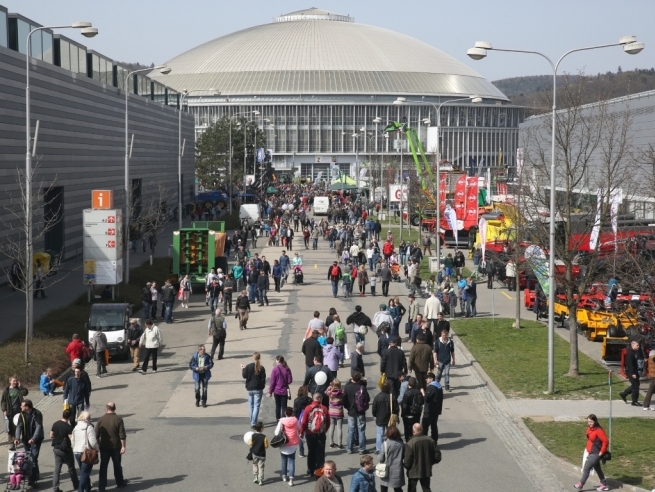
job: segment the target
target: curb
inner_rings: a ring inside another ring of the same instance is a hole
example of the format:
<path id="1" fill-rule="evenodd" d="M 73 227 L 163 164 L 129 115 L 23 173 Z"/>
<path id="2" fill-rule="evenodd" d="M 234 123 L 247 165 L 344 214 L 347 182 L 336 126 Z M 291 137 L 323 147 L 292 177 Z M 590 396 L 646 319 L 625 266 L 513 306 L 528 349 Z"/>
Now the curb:
<path id="1" fill-rule="evenodd" d="M 469 360 L 472 366 L 483 379 L 498 401 L 508 412 L 523 434 L 530 442 L 537 451 L 554 466 L 558 467 L 571 476 L 579 478 L 581 469 L 577 466 L 556 456 L 547 449 L 536 437 L 525 424 L 522 418 L 513 414 L 509 409 L 507 403 L 507 399 L 502 392 L 501 392 L 455 332 L 451 326 L 451 332 L 458 341 L 458 347 L 466 356 Z M 620 489 L 633 492 L 652 492 L 652 491 L 618 481 L 610 478 L 608 482 L 613 489 Z"/>

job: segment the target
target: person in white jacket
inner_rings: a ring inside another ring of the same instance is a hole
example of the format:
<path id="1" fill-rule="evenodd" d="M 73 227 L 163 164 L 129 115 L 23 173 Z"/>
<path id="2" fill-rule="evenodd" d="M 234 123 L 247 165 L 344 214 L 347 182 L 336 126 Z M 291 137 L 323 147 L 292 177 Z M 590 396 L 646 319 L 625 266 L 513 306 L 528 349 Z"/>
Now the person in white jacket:
<path id="1" fill-rule="evenodd" d="M 158 349 L 163 343 L 163 337 L 158 327 L 154 325 L 152 319 L 147 319 L 145 322 L 145 329 L 140 340 L 140 346 L 146 348 L 146 353 L 142 367 L 139 371 L 142 374 L 147 373 L 148 365 L 152 355 L 152 363 L 153 373 L 157 373 L 157 361 Z"/>
<path id="2" fill-rule="evenodd" d="M 94 427 L 90 422 L 90 415 L 88 411 L 82 411 L 77 418 L 77 423 L 73 430 L 71 442 L 73 453 L 80 469 L 79 480 L 79 490 L 90 491 L 91 487 L 90 477 L 93 465 L 81 462 L 81 457 L 85 449 L 89 448 L 99 451 L 99 447 Z"/>
<path id="3" fill-rule="evenodd" d="M 437 321 L 438 315 L 442 311 L 442 307 L 441 303 L 437 297 L 435 292 L 432 292 L 431 296 L 426 302 L 424 306 L 424 317 L 428 322 L 428 329 L 430 329 L 432 325 L 435 330 Z"/>

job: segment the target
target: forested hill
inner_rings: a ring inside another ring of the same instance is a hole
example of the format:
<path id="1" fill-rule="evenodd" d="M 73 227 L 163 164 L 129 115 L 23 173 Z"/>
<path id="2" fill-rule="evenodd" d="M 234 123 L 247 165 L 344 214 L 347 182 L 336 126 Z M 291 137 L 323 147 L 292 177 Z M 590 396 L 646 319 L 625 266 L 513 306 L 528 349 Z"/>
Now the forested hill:
<path id="1" fill-rule="evenodd" d="M 590 103 L 594 102 L 655 89 L 655 68 L 639 69 L 632 71 L 622 71 L 620 67 L 617 72 L 593 75 L 560 75 L 557 82 L 560 89 L 567 84 L 585 84 L 584 99 L 580 103 Z M 552 77 L 547 75 L 529 76 L 503 79 L 491 82 L 497 87 L 517 105 L 541 108 L 548 108 L 552 89 Z"/>

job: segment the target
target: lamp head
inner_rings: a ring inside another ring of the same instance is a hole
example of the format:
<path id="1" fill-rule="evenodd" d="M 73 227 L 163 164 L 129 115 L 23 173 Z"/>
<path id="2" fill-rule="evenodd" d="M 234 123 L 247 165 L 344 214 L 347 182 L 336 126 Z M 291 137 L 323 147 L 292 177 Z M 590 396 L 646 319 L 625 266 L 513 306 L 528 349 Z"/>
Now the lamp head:
<path id="1" fill-rule="evenodd" d="M 74 28 L 78 28 L 80 29 L 85 28 L 92 27 L 92 23 L 90 22 L 81 21 L 79 22 L 75 22 L 71 24 L 71 27 Z"/>
<path id="2" fill-rule="evenodd" d="M 430 125 L 431 121 L 429 118 L 424 118 L 422 121 L 424 125 Z"/>
<path id="3" fill-rule="evenodd" d="M 161 74 L 164 75 L 169 75 L 167 74 L 171 73 L 172 69 L 169 67 L 164 66 L 160 71 Z"/>
<path id="4" fill-rule="evenodd" d="M 365 133 L 366 133 L 366 129 L 365 127 L 361 127 L 359 130 L 360 132 Z"/>
<path id="5" fill-rule="evenodd" d="M 80 30 L 82 35 L 88 38 L 90 38 L 95 37 L 98 33 L 98 29 L 93 27 L 85 27 Z"/>
<path id="6" fill-rule="evenodd" d="M 642 42 L 632 42 L 628 44 L 625 44 L 623 48 L 626 53 L 633 55 L 640 53 L 645 47 L 645 44 Z"/>
<path id="7" fill-rule="evenodd" d="M 382 121 L 380 117 L 377 117 L 373 119 L 373 123 L 376 124 L 382 123 L 380 122 Z"/>
<path id="8" fill-rule="evenodd" d="M 467 55 L 472 59 L 477 61 L 480 60 L 484 59 L 487 55 L 487 50 L 482 48 L 471 48 L 467 50 Z"/>
<path id="9" fill-rule="evenodd" d="M 482 102 L 482 98 L 477 96 L 473 97 L 471 97 L 471 102 L 474 104 L 480 104 Z"/>

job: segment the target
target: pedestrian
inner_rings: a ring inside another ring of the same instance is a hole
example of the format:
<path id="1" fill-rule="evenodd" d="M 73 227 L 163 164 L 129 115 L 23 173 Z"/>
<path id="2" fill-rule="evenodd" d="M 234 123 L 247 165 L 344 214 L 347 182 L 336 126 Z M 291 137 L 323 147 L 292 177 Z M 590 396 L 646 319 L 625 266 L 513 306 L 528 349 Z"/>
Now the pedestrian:
<path id="1" fill-rule="evenodd" d="M 261 269 L 257 280 L 257 286 L 259 297 L 259 306 L 269 305 L 269 301 L 267 297 L 267 293 L 270 288 L 270 282 L 268 276 L 263 269 Z"/>
<path id="2" fill-rule="evenodd" d="M 365 298 L 366 292 L 366 285 L 369 283 L 368 274 L 366 270 L 366 266 L 363 264 L 361 264 L 358 269 L 358 281 L 360 296 Z"/>
<path id="3" fill-rule="evenodd" d="M 242 290 L 240 295 L 237 299 L 235 304 L 237 311 L 237 316 L 239 320 L 240 329 L 242 330 L 247 329 L 247 324 L 249 316 L 250 310 L 250 302 L 249 302 L 246 290 Z"/>
<path id="4" fill-rule="evenodd" d="M 460 250 L 456 247 L 455 250 L 455 255 L 453 261 L 454 266 L 456 270 L 456 274 L 463 275 L 463 270 L 465 266 L 465 257 L 462 251 Z"/>
<path id="5" fill-rule="evenodd" d="M 283 271 L 281 266 L 280 265 L 278 260 L 274 260 L 274 263 L 272 271 L 273 279 L 274 279 L 275 289 L 276 292 L 280 292 L 281 283 L 281 279 L 283 275 Z"/>
<path id="6" fill-rule="evenodd" d="M 45 276 L 42 264 L 40 259 L 36 259 L 36 269 L 34 273 L 35 286 L 33 297 L 37 300 L 39 292 L 43 299 L 47 298 L 44 291 L 44 286 L 45 288 L 44 282 Z"/>
<path id="7" fill-rule="evenodd" d="M 301 385 L 297 391 L 297 396 L 294 401 L 294 416 L 298 419 L 299 425 L 299 433 L 300 431 L 300 423 L 301 423 L 305 408 L 312 403 L 312 398 L 308 396 L 308 388 Z M 304 436 L 301 431 L 300 436 L 299 447 L 299 457 L 303 458 L 305 457 L 303 441 Z"/>
<path id="8" fill-rule="evenodd" d="M 273 369 L 270 376 L 268 397 L 275 397 L 275 408 L 276 420 L 280 420 L 283 416 L 287 403 L 291 398 L 290 385 L 293 381 L 292 373 L 287 363 L 282 355 L 278 355 Z"/>
<path id="9" fill-rule="evenodd" d="M 329 460 L 325 461 L 323 474 L 317 481 L 314 488 L 314 492 L 345 492 L 343 481 L 336 473 L 337 469 L 334 461 Z"/>
<path id="10" fill-rule="evenodd" d="M 342 388 L 341 382 L 337 379 L 334 379 L 326 391 L 326 395 L 329 400 L 329 409 L 328 411 L 331 422 L 330 429 L 330 448 L 335 448 L 344 449 L 342 438 L 342 431 L 344 415 L 343 400 L 345 392 Z M 336 442 L 334 435 L 336 429 L 337 437 Z"/>
<path id="11" fill-rule="evenodd" d="M 434 365 L 437 369 L 436 381 L 440 382 L 442 374 L 444 375 L 446 391 L 450 391 L 450 377 L 449 375 L 451 366 L 455 366 L 455 359 L 454 344 L 452 340 L 448 338 L 448 331 L 444 328 L 441 333 L 441 337 L 435 341 L 433 351 Z"/>
<path id="12" fill-rule="evenodd" d="M 383 441 L 387 431 L 388 426 L 393 425 L 397 425 L 399 412 L 399 407 L 398 403 L 392 394 L 391 382 L 385 380 L 380 389 L 380 393 L 374 398 L 372 406 L 372 414 L 376 422 L 376 447 L 375 454 L 379 455 L 381 451 Z"/>
<path id="13" fill-rule="evenodd" d="M 403 424 L 405 435 L 405 441 L 408 443 L 412 436 L 412 429 L 414 425 L 419 423 L 421 419 L 421 415 L 424 405 L 424 398 L 418 386 L 417 378 L 409 377 L 407 380 L 407 389 L 403 394 L 401 403 Z"/>
<path id="14" fill-rule="evenodd" d="M 336 378 L 340 362 L 343 356 L 339 349 L 334 344 L 334 337 L 326 337 L 326 345 L 322 347 L 323 355 L 323 361 L 325 365 L 329 368 L 332 378 Z"/>
<path id="15" fill-rule="evenodd" d="M 351 376 L 358 372 L 363 378 L 365 375 L 365 368 L 363 360 L 363 356 L 365 351 L 364 343 L 360 342 L 356 344 L 356 350 L 352 352 L 351 357 Z"/>
<path id="16" fill-rule="evenodd" d="M 449 335 L 450 329 L 450 325 L 449 321 L 445 320 L 443 312 L 438 314 L 437 321 L 434 332 L 436 334 L 441 334 L 442 330 L 446 330 Z"/>
<path id="17" fill-rule="evenodd" d="M 266 373 L 265 369 L 260 362 L 261 357 L 259 352 L 254 352 L 252 356 L 253 361 L 246 366 L 242 364 L 240 366 L 242 370 L 242 376 L 246 381 L 245 385 L 248 395 L 248 401 L 250 416 L 250 423 L 253 430 L 258 421 L 261 402 L 266 382 Z"/>
<path id="18" fill-rule="evenodd" d="M 21 406 L 24 399 L 30 391 L 22 385 L 16 376 L 9 377 L 9 385 L 3 391 L 0 402 L 2 411 L 5 419 L 5 429 L 10 446 L 10 450 L 15 450 L 14 444 L 16 426 L 14 423 L 14 416 L 21 413 Z"/>
<path id="19" fill-rule="evenodd" d="M 327 278 L 331 281 L 332 291 L 333 297 L 336 298 L 338 294 L 338 285 L 343 273 L 336 260 L 335 260 L 328 270 L 328 274 Z"/>
<path id="20" fill-rule="evenodd" d="M 140 347 L 145 347 L 146 351 L 142 367 L 139 371 L 142 375 L 147 373 L 150 358 L 152 357 L 152 365 L 153 373 L 157 373 L 157 363 L 158 349 L 163 343 L 163 336 L 158 327 L 157 327 L 150 318 L 145 321 L 145 329 L 142 335 L 139 343 Z"/>
<path id="21" fill-rule="evenodd" d="M 326 437 L 330 424 L 328 409 L 322 404 L 323 394 L 318 392 L 312 395 L 312 403 L 305 408 L 303 414 L 301 424 L 301 432 L 305 435 L 308 447 L 307 458 L 307 474 L 311 476 L 315 474 L 320 475 L 324 470 Z"/>
<path id="22" fill-rule="evenodd" d="M 142 290 L 141 298 L 142 306 L 143 317 L 145 318 L 151 315 L 152 295 L 151 290 L 152 284 L 151 282 L 147 282 L 145 287 Z"/>
<path id="23" fill-rule="evenodd" d="M 304 340 L 302 346 L 301 351 L 305 356 L 305 364 L 307 368 L 313 367 L 315 358 L 318 358 L 321 362 L 323 359 L 323 351 L 321 346 L 318 341 L 319 331 L 317 330 L 312 330 L 312 335 Z"/>
<path id="24" fill-rule="evenodd" d="M 573 486 L 578 490 L 583 490 L 585 484 L 589 476 L 592 467 L 598 476 L 600 483 L 596 490 L 601 491 L 606 491 L 610 490 L 607 484 L 605 476 L 601 467 L 601 461 L 606 455 L 609 445 L 609 441 L 595 414 L 590 414 L 587 418 L 588 427 L 586 431 L 587 442 L 585 448 L 586 453 L 588 454 L 584 462 L 580 481 Z"/>
<path id="25" fill-rule="evenodd" d="M 211 317 L 208 324 L 208 335 L 212 335 L 212 346 L 209 358 L 214 359 L 215 351 L 218 346 L 219 350 L 218 355 L 218 360 L 223 359 L 226 336 L 227 323 L 220 308 L 217 308 Z"/>
<path id="26" fill-rule="evenodd" d="M 189 298 L 192 293 L 192 288 L 191 281 L 189 275 L 185 275 L 183 279 L 181 280 L 180 284 L 180 288 L 182 291 L 182 296 L 181 303 L 183 308 L 188 308 Z"/>
<path id="27" fill-rule="evenodd" d="M 61 387 L 65 384 L 54 378 L 52 368 L 46 368 L 44 372 L 41 374 L 39 382 L 39 388 L 44 396 L 54 396 L 54 392 L 56 388 Z"/>
<path id="28" fill-rule="evenodd" d="M 266 456 L 266 450 L 269 446 L 269 442 L 267 438 L 263 433 L 263 422 L 256 422 L 253 428 L 253 432 L 248 443 L 250 447 L 250 453 L 252 457 L 253 483 L 257 483 L 263 486 Z"/>
<path id="29" fill-rule="evenodd" d="M 343 273 L 341 279 L 344 298 L 348 298 L 351 294 L 352 290 L 352 275 L 354 267 L 349 263 L 344 268 Z"/>
<path id="30" fill-rule="evenodd" d="M 298 420 L 294 415 L 294 409 L 287 405 L 283 416 L 279 420 L 275 431 L 275 435 L 282 433 L 286 436 L 287 442 L 279 448 L 281 459 L 281 477 L 284 482 L 288 481 L 290 488 L 293 484 L 295 473 L 295 459 L 296 451 L 300 442 Z"/>
<path id="31" fill-rule="evenodd" d="M 505 273 L 507 280 L 508 290 L 511 291 L 516 290 L 516 264 L 511 258 L 507 263 L 505 267 Z"/>
<path id="32" fill-rule="evenodd" d="M 370 291 L 372 296 L 376 296 L 376 287 L 378 283 L 379 279 L 378 275 L 375 271 L 371 269 L 371 272 L 369 280 L 370 282 Z"/>
<path id="33" fill-rule="evenodd" d="M 218 306 L 221 293 L 222 289 L 219 283 L 218 278 L 214 278 L 211 283 L 207 289 L 207 293 L 209 297 L 209 304 L 210 312 L 214 313 Z"/>
<path id="34" fill-rule="evenodd" d="M 315 330 L 319 332 L 319 334 L 324 334 L 326 329 L 326 325 L 320 318 L 320 311 L 314 311 L 312 319 L 308 323 L 305 333 L 304 338 L 306 339 L 312 336 L 312 332 Z"/>
<path id="35" fill-rule="evenodd" d="M 68 405 L 71 413 L 71 425 L 75 420 L 75 416 L 90 408 L 90 398 L 91 388 L 83 376 L 82 371 L 78 366 L 72 372 L 74 377 L 69 377 L 64 385 L 63 396 L 65 406 Z"/>
<path id="36" fill-rule="evenodd" d="M 413 437 L 405 445 L 405 449 L 404 466 L 407 470 L 408 486 L 408 492 L 416 492 L 419 481 L 423 492 L 430 492 L 430 481 L 432 474 L 432 466 L 441 462 L 441 453 L 436 443 L 431 439 L 423 434 L 423 430 L 420 424 L 414 424 L 412 428 Z"/>
<path id="37" fill-rule="evenodd" d="M 372 326 L 372 321 L 367 315 L 362 312 L 362 307 L 359 305 L 357 305 L 354 312 L 346 319 L 346 324 L 353 325 L 354 336 L 357 343 L 365 343 L 365 334 Z"/>
<path id="38" fill-rule="evenodd" d="M 126 450 L 126 436 L 123 418 L 119 417 L 116 413 L 116 405 L 112 402 L 108 402 L 106 406 L 106 413 L 98 419 L 96 426 L 96 430 L 99 443 L 100 453 L 100 464 L 98 488 L 100 492 L 105 492 L 107 481 L 107 471 L 110 459 L 113 465 L 115 482 L 118 488 L 125 487 L 129 481 L 124 479 L 121 461 L 122 456 Z"/>
<path id="39" fill-rule="evenodd" d="M 630 383 L 630 387 L 627 388 L 619 394 L 623 401 L 627 404 L 627 396 L 631 394 L 632 406 L 641 406 L 638 400 L 639 396 L 640 377 L 637 356 L 638 351 L 640 350 L 639 343 L 637 340 L 632 340 L 626 352 L 625 361 L 625 373 Z"/>
<path id="40" fill-rule="evenodd" d="M 41 412 L 33 407 L 32 401 L 28 399 L 24 399 L 21 404 L 21 409 L 15 431 L 15 439 L 13 444 L 17 446 L 22 442 L 26 453 L 31 455 L 33 465 L 31 473 L 28 479 L 28 485 L 35 488 L 39 487 L 36 483 L 40 476 L 38 460 L 41 445 L 44 439 L 43 416 Z"/>
<path id="41" fill-rule="evenodd" d="M 369 405 L 370 397 L 366 387 L 366 381 L 358 371 L 352 374 L 349 382 L 345 385 L 345 394 L 343 400 L 344 409 L 348 412 L 348 426 L 347 449 L 347 454 L 353 454 L 356 441 L 359 443 L 359 454 L 362 455 L 366 453 L 366 411 Z"/>
<path id="42" fill-rule="evenodd" d="M 136 318 L 132 318 L 126 334 L 126 342 L 128 345 L 133 363 L 132 371 L 134 372 L 138 370 L 140 366 L 140 351 L 139 342 L 143 332 L 143 330 L 139 324 L 139 320 Z"/>
<path id="43" fill-rule="evenodd" d="M 78 492 L 91 492 L 91 482 L 90 477 L 94 463 L 84 463 L 80 460 L 85 449 L 93 449 L 99 452 L 99 446 L 94 427 L 90 422 L 90 415 L 88 411 L 83 411 L 77 417 L 76 424 L 73 429 L 71 440 L 72 450 L 79 467 L 79 479 Z"/>
<path id="44" fill-rule="evenodd" d="M 174 288 L 168 279 L 164 284 L 162 291 L 162 301 L 165 308 L 165 322 L 170 325 L 173 321 L 172 315 L 173 311 L 174 303 L 176 297 L 176 293 Z"/>
<path id="45" fill-rule="evenodd" d="M 400 343 L 400 337 L 390 337 L 389 342 L 389 348 L 383 355 L 380 362 L 380 373 L 386 375 L 387 381 L 391 384 L 392 394 L 397 398 L 400 392 L 400 377 L 407 372 L 407 361 L 403 350 L 399 347 Z"/>
<path id="46" fill-rule="evenodd" d="M 402 492 L 402 488 L 405 484 L 405 475 L 403 465 L 405 448 L 402 442 L 400 431 L 396 426 L 388 426 L 386 433 L 386 437 L 380 454 L 379 463 L 386 464 L 387 473 L 386 477 L 380 479 L 381 492 L 387 492 L 391 488 L 396 492 Z"/>
<path id="47" fill-rule="evenodd" d="M 375 476 L 373 473 L 375 467 L 372 456 L 368 455 L 365 455 L 360 458 L 360 468 L 353 476 L 351 482 L 350 492 L 376 492 L 375 485 Z"/>
<path id="48" fill-rule="evenodd" d="M 198 346 L 198 350 L 192 357 L 189 363 L 189 368 L 192 372 L 194 383 L 195 397 L 196 401 L 195 405 L 199 408 L 201 400 L 203 408 L 206 408 L 208 383 L 211 377 L 211 369 L 214 363 L 212 357 L 206 354 L 205 346 L 201 344 Z"/>
<path id="49" fill-rule="evenodd" d="M 423 415 L 421 423 L 423 429 L 424 435 L 428 435 L 428 430 L 430 430 L 432 439 L 436 442 L 438 441 L 438 419 L 442 412 L 443 402 L 443 390 L 438 380 L 436 380 L 434 373 L 428 372 L 426 376 L 426 388 L 423 393 L 424 397 L 424 404 Z"/>
<path id="50" fill-rule="evenodd" d="M 67 467 L 74 490 L 79 488 L 79 482 L 75 465 L 75 460 L 71 440 L 69 436 L 73 434 L 73 427 L 69 424 L 70 416 L 70 410 L 64 410 L 62 413 L 62 418 L 54 423 L 51 428 L 50 435 L 52 443 L 54 458 L 53 485 L 53 491 L 57 492 L 60 491 L 59 487 L 61 470 L 64 463 Z"/>
<path id="51" fill-rule="evenodd" d="M 12 264 L 10 268 L 10 283 L 12 291 L 16 291 L 17 289 L 21 289 L 22 285 L 21 279 L 22 271 L 16 259 L 14 259 Z"/>
<path id="52" fill-rule="evenodd" d="M 227 315 L 232 315 L 232 296 L 235 286 L 235 282 L 230 274 L 226 273 L 224 277 L 223 284 L 223 312 Z"/>
<path id="53" fill-rule="evenodd" d="M 476 317 L 477 313 L 476 305 L 477 299 L 477 285 L 472 278 L 467 279 L 467 284 L 465 288 L 466 298 L 466 317 L 469 318 Z"/>
<path id="54" fill-rule="evenodd" d="M 92 347 L 97 368 L 96 378 L 101 378 L 103 374 L 107 374 L 106 366 L 108 357 L 107 348 L 107 337 L 100 329 L 94 333 L 92 341 Z"/>
<path id="55" fill-rule="evenodd" d="M 388 295 L 389 286 L 391 279 L 391 271 L 387 262 L 384 262 L 382 267 L 380 270 L 379 275 L 382 285 L 382 295 L 387 298 Z"/>
<path id="56" fill-rule="evenodd" d="M 652 348 L 649 354 L 648 362 L 647 375 L 650 379 L 650 383 L 643 402 L 643 410 L 655 410 L 655 407 L 651 407 L 651 400 L 653 393 L 655 389 L 655 348 Z"/>
<path id="57" fill-rule="evenodd" d="M 416 337 L 416 342 L 410 352 L 408 363 L 408 370 L 413 371 L 418 384 L 421 389 L 425 389 L 425 377 L 428 370 L 433 369 L 432 347 L 425 342 L 426 337 L 424 332 L 420 332 Z"/>
<path id="58" fill-rule="evenodd" d="M 339 351 L 341 355 L 339 363 L 339 367 L 343 368 L 345 361 L 345 352 L 347 348 L 347 333 L 345 328 L 340 321 L 340 316 L 336 313 L 333 318 L 333 323 L 329 325 L 328 330 L 328 337 L 332 337 L 334 340 L 334 345 Z"/>
<path id="59" fill-rule="evenodd" d="M 70 359 L 72 363 L 76 359 L 83 359 L 84 343 L 81 339 L 79 335 L 76 333 L 72 335 L 72 341 L 68 345 L 65 350 L 67 354 L 69 354 Z"/>
<path id="60" fill-rule="evenodd" d="M 435 327 L 438 320 L 438 314 L 443 311 L 442 306 L 440 300 L 436 297 L 436 292 L 432 291 L 430 298 L 426 300 L 424 307 L 423 318 L 428 321 L 428 326 L 431 327 L 434 323 Z"/>
<path id="61" fill-rule="evenodd" d="M 154 281 L 150 283 L 150 288 L 151 302 L 150 307 L 151 311 L 150 312 L 150 316 L 153 320 L 157 320 L 156 314 L 157 316 L 157 305 L 160 295 L 157 285 Z M 146 318 L 148 317 L 148 313 L 144 313 L 143 317 Z M 162 315 L 162 319 L 164 318 Z"/>

